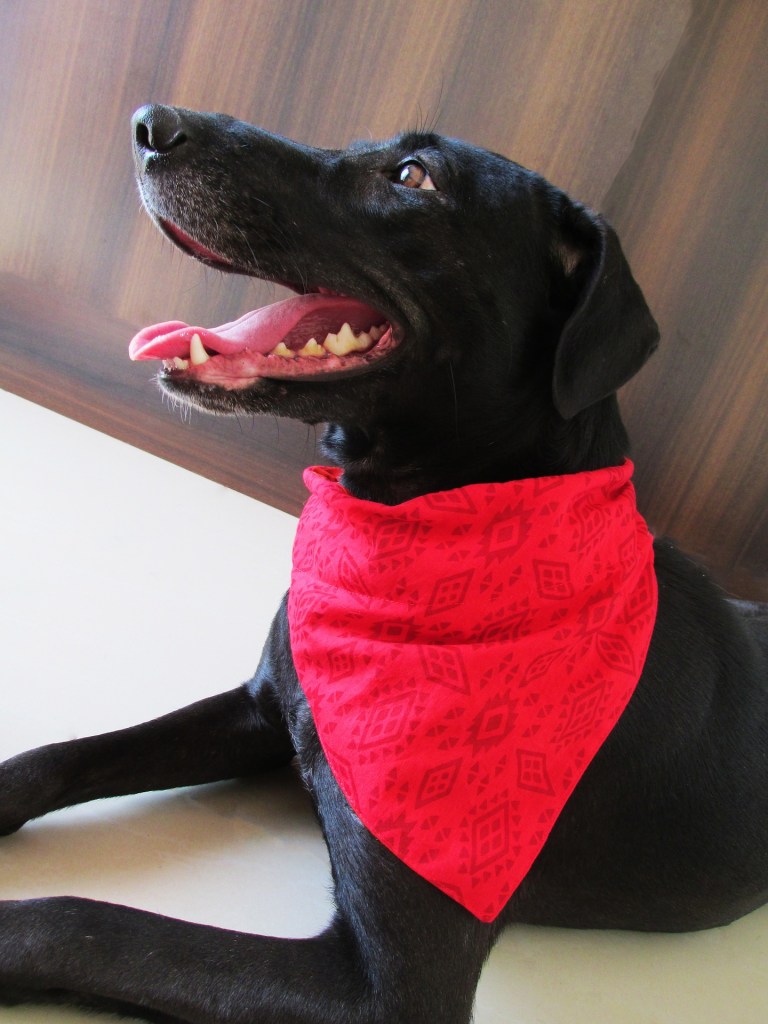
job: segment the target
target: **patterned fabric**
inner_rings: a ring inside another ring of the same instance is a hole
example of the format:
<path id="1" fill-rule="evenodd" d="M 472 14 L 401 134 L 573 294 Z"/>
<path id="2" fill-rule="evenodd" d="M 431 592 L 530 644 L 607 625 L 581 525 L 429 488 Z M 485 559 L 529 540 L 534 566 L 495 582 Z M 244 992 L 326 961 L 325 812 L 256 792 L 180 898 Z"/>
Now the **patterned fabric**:
<path id="1" fill-rule="evenodd" d="M 494 920 L 528 871 L 575 786 L 625 708 L 641 674 L 655 619 L 657 595 L 651 536 L 636 508 L 631 464 L 580 474 L 466 487 L 427 495 L 393 507 L 351 497 L 339 482 L 341 471 L 317 467 L 305 471 L 310 494 L 296 536 L 288 611 L 294 662 L 331 768 L 350 805 L 368 829 L 407 865 L 484 921 Z"/>

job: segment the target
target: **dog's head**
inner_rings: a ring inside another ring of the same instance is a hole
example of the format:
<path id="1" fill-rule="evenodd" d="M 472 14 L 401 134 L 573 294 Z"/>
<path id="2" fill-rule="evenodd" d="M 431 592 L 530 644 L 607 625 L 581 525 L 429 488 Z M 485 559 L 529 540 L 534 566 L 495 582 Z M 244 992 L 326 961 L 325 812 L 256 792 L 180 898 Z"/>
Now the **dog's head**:
<path id="1" fill-rule="evenodd" d="M 357 143 L 345 150 L 320 150 L 299 145 L 227 117 L 152 105 L 134 115 L 134 149 L 142 198 L 153 220 L 176 245 L 208 265 L 285 284 L 298 295 L 211 330 L 173 322 L 145 329 L 131 343 L 132 357 L 163 359 L 159 380 L 166 391 L 208 410 L 266 412 L 337 424 L 327 438 L 347 460 L 384 447 L 415 466 L 440 450 L 485 438 L 486 445 L 539 453 L 553 445 L 552 435 L 607 399 L 638 370 L 657 344 L 658 332 L 613 231 L 600 219 L 535 174 L 496 154 L 430 133 L 407 133 L 383 143 Z"/>

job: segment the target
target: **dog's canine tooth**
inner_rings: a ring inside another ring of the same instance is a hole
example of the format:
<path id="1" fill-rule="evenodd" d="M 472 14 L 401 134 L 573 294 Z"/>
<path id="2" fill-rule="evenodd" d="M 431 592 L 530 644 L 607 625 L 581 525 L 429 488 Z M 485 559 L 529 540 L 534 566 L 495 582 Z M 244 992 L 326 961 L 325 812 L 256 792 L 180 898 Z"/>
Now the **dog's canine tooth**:
<path id="1" fill-rule="evenodd" d="M 297 353 L 299 356 L 312 357 L 323 357 L 327 354 L 323 347 L 319 344 L 315 338 L 311 338 Z"/>
<path id="2" fill-rule="evenodd" d="M 184 370 L 188 369 L 190 364 L 189 360 L 178 357 L 174 357 L 171 361 L 173 368 L 177 369 Z"/>
<path id="3" fill-rule="evenodd" d="M 285 358 L 296 358 L 296 353 L 286 346 L 284 342 L 281 342 L 277 344 L 270 354 L 279 356 Z"/>
<path id="4" fill-rule="evenodd" d="M 205 350 L 199 335 L 196 333 L 192 335 L 190 346 L 190 352 L 189 357 L 192 364 L 196 366 L 201 365 L 209 360 L 210 356 Z"/>

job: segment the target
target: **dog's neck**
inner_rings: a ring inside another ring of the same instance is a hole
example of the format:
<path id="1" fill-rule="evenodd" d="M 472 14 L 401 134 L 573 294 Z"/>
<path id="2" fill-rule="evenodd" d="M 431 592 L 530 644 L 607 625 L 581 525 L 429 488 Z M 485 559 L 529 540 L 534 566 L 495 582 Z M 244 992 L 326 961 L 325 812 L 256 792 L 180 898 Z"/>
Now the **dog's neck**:
<path id="1" fill-rule="evenodd" d="M 554 413 L 544 421 L 533 423 L 508 422 L 494 425 L 488 416 L 451 433 L 414 426 L 396 431 L 381 421 L 362 425 L 328 424 L 321 440 L 321 452 L 344 471 L 343 484 L 356 497 L 392 505 L 432 492 L 447 490 L 475 483 L 497 483 L 519 479 L 575 473 L 619 465 L 629 454 L 629 443 L 614 395 L 565 422 Z"/>

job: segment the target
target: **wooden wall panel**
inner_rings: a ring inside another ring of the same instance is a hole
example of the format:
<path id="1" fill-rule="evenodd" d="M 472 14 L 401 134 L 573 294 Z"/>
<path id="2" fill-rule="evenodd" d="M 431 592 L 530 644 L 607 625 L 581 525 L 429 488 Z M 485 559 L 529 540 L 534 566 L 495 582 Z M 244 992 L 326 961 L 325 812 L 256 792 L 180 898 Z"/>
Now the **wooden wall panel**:
<path id="1" fill-rule="evenodd" d="M 731 586 L 743 589 L 751 577 L 764 594 L 768 548 L 768 196 L 764 184 L 768 145 L 765 46 L 768 39 L 768 6 L 725 2 L 698 6 L 689 23 L 677 54 L 660 82 L 632 154 L 605 199 L 604 208 L 624 238 L 662 328 L 663 347 L 659 355 L 625 391 L 623 401 L 636 449 L 640 497 L 658 529 L 683 538 L 688 549 L 731 574 Z"/>
<path id="2" fill-rule="evenodd" d="M 169 318 L 220 323 L 280 294 L 276 288 L 214 274 L 171 251 L 141 213 L 132 178 L 127 119 L 134 108 L 149 99 L 227 112 L 316 145 L 338 145 L 425 122 L 510 155 L 610 215 L 664 330 L 663 346 L 648 368 L 624 392 L 623 403 L 634 438 L 640 494 L 651 522 L 711 563 L 729 586 L 743 595 L 768 596 L 766 337 L 766 71 L 768 9 L 762 0 L 286 0 L 132 0 L 2 0 L 3 71 L 0 84 L 0 385 L 288 510 L 297 511 L 304 497 L 298 469 L 313 458 L 314 434 L 303 426 L 270 420 L 245 423 L 195 416 L 191 424 L 163 405 L 147 381 L 147 367 L 128 363 L 125 345 L 137 326 Z"/>

